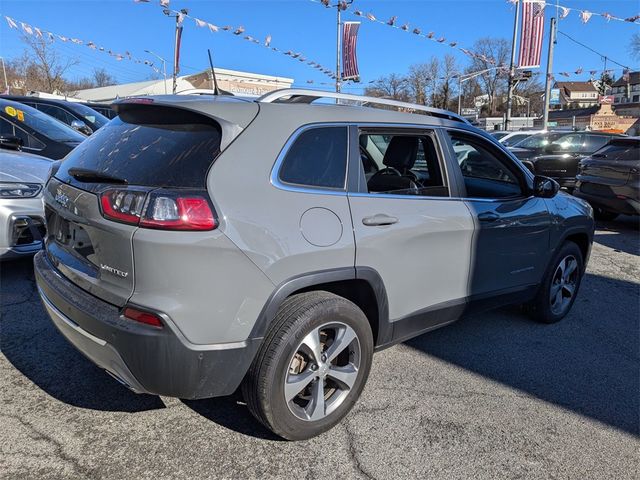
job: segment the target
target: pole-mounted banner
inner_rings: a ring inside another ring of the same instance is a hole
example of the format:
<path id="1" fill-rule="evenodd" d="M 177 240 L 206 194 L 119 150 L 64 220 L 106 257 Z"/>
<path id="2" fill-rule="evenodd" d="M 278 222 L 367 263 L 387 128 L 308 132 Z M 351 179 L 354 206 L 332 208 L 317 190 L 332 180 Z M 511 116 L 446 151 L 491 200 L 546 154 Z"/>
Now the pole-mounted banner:
<path id="1" fill-rule="evenodd" d="M 359 73 L 357 61 L 357 54 L 356 50 L 357 44 L 357 38 L 360 22 L 343 22 L 342 49 L 342 61 L 343 65 L 342 74 L 342 80 L 359 80 Z"/>
<path id="2" fill-rule="evenodd" d="M 538 0 L 524 0 L 522 7 L 522 17 L 520 43 L 520 49 L 518 63 L 519 69 L 528 68 L 537 68 L 540 66 L 544 29 L 544 12 L 545 2 Z"/>

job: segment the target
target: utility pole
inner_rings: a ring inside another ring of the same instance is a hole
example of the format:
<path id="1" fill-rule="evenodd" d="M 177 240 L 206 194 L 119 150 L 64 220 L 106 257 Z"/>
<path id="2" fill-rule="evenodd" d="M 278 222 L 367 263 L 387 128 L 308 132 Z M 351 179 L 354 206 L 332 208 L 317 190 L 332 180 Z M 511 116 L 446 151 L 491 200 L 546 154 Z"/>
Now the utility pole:
<path id="1" fill-rule="evenodd" d="M 7 79 L 6 69 L 3 56 L 2 58 L 1 56 L 0 59 L 2 63 L 2 67 L 3 71 L 4 81 L 6 91 L 6 95 L 10 93 L 9 85 Z"/>
<path id="2" fill-rule="evenodd" d="M 175 35 L 174 50 L 173 81 L 172 92 L 176 95 L 177 85 L 177 76 L 179 72 L 179 53 L 182 31 L 182 23 L 184 16 L 188 15 L 188 9 L 181 9 L 179 13 L 166 8 L 162 11 L 166 16 L 175 18 Z"/>
<path id="3" fill-rule="evenodd" d="M 336 73 L 335 90 L 338 94 L 341 90 L 341 74 L 340 67 L 341 61 L 340 57 L 341 51 L 341 10 L 342 6 L 339 0 L 336 6 L 337 14 L 337 24 L 336 47 Z"/>
<path id="4" fill-rule="evenodd" d="M 505 130 L 509 130 L 509 126 L 511 118 L 512 99 L 515 82 L 516 44 L 521 0 L 517 0 L 515 6 L 514 24 L 513 33 L 510 66 L 508 83 L 507 104 L 507 108 L 505 120 Z"/>
<path id="5" fill-rule="evenodd" d="M 543 130 L 547 130 L 548 126 L 548 122 L 550 101 L 550 97 L 552 76 L 553 62 L 554 48 L 556 41 L 556 18 L 552 17 L 550 21 L 550 28 L 548 52 L 546 73 L 544 102 L 543 125 Z"/>

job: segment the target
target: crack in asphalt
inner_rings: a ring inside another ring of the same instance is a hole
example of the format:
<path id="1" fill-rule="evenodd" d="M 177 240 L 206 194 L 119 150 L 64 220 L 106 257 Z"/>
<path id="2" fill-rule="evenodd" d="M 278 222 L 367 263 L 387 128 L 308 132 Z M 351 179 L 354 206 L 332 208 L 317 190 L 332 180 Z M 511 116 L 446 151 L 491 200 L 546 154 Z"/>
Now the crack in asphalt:
<path id="1" fill-rule="evenodd" d="M 74 473 L 80 475 L 84 478 L 91 478 L 90 471 L 81 465 L 78 460 L 70 456 L 64 452 L 63 444 L 49 435 L 40 431 L 34 426 L 16 415 L 1 413 L 0 417 L 10 418 L 15 420 L 30 431 L 29 436 L 35 440 L 42 440 L 53 446 L 54 449 L 53 456 L 72 466 Z"/>
<path id="2" fill-rule="evenodd" d="M 365 470 L 365 467 L 359 457 L 358 452 L 355 445 L 356 436 L 350 429 L 348 424 L 349 420 L 345 419 L 341 424 L 343 427 L 347 436 L 347 445 L 350 459 L 351 459 L 354 466 L 359 474 L 365 478 L 369 480 L 376 480 L 376 477 L 371 474 Z"/>

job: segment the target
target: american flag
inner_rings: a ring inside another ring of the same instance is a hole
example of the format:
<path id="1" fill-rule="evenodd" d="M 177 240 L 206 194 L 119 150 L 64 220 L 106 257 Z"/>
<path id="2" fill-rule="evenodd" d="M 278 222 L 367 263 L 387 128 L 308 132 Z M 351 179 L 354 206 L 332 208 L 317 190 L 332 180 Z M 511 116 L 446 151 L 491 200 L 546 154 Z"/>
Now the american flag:
<path id="1" fill-rule="evenodd" d="M 519 60 L 518 61 L 519 68 L 531 68 L 540 66 L 544 27 L 544 12 L 545 2 L 540 0 L 524 0 L 523 5 L 522 26 L 521 30 Z"/>
<path id="2" fill-rule="evenodd" d="M 356 50 L 357 38 L 360 22 L 344 22 L 343 26 L 342 49 L 342 59 L 343 67 L 342 78 L 343 80 L 358 79 L 359 75 Z"/>

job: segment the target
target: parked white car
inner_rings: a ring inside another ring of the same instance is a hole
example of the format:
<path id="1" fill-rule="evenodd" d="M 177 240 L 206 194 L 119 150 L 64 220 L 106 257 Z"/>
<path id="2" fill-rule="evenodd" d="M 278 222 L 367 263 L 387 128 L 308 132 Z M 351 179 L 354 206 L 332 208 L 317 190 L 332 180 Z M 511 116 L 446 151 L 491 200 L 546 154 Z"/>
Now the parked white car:
<path id="1" fill-rule="evenodd" d="M 32 255 L 40 250 L 45 232 L 44 211 L 42 192 L 52 161 L 43 157 L 19 151 L 0 150 L 0 259 L 4 259 Z"/>
<path id="2" fill-rule="evenodd" d="M 522 131 L 516 131 L 510 132 L 506 135 L 501 137 L 498 141 L 507 147 L 514 146 L 521 141 L 535 134 L 544 132 L 544 130 L 524 130 Z"/>

